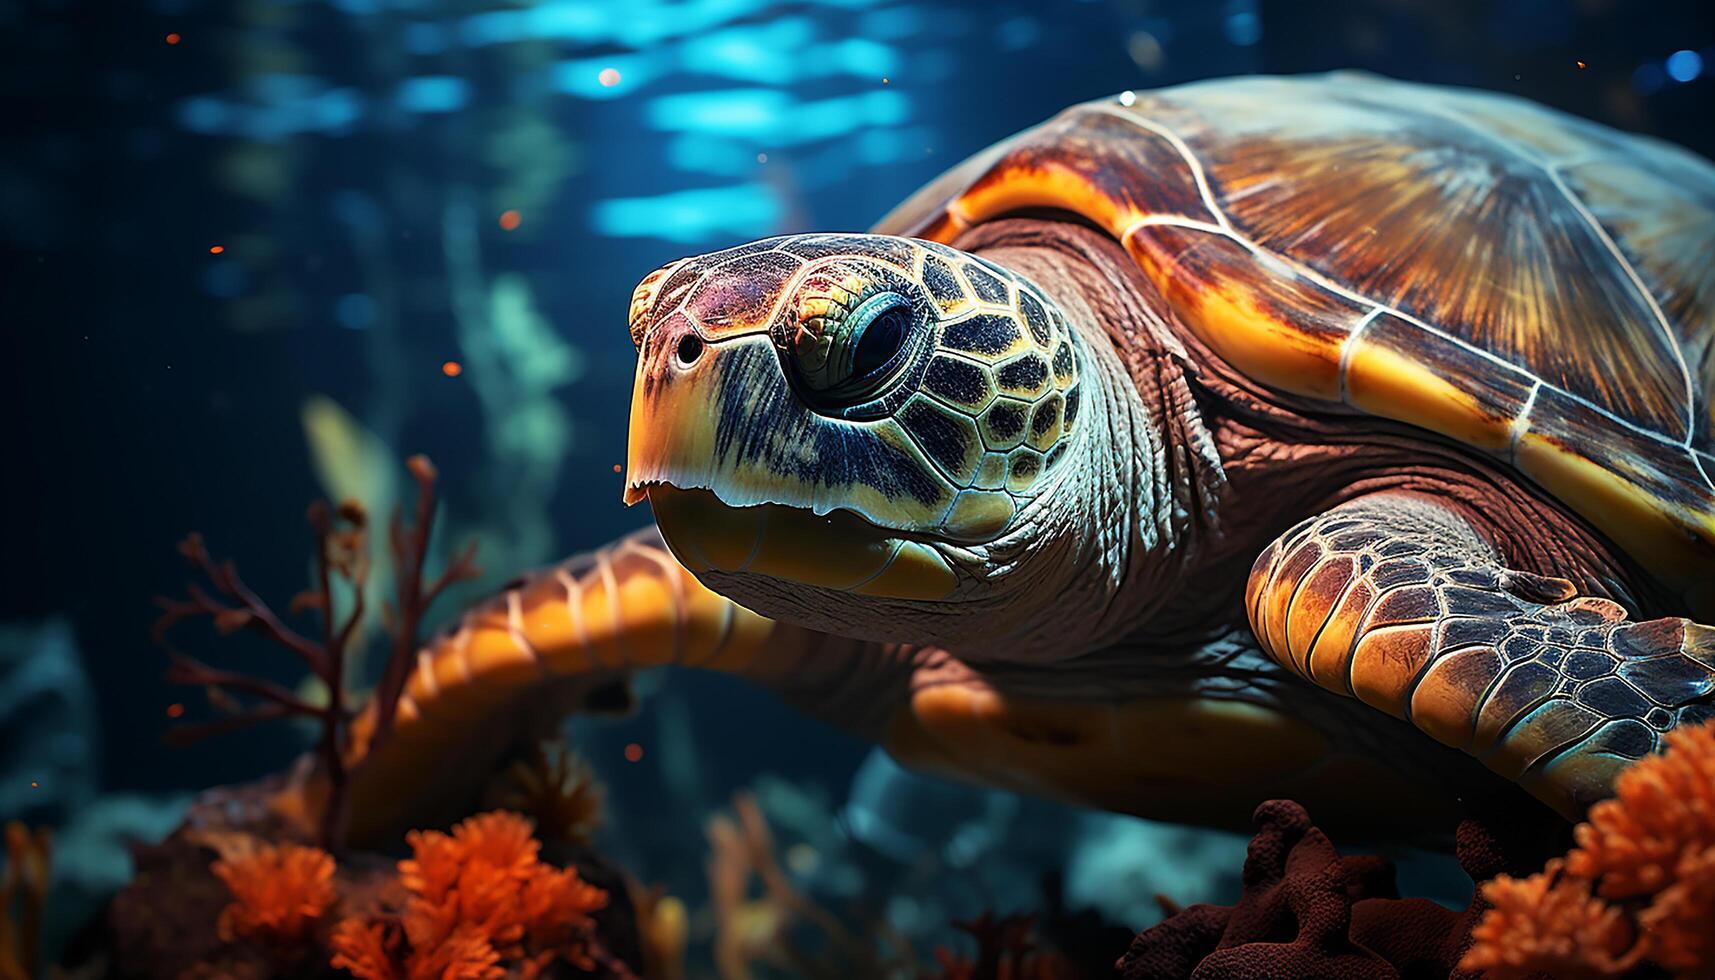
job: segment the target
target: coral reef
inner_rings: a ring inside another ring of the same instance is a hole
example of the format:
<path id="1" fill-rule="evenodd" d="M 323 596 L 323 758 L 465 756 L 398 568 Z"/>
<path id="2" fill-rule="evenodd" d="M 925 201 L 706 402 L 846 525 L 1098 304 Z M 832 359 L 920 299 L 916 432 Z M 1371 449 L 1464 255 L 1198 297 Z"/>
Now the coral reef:
<path id="1" fill-rule="evenodd" d="M 1123 977 L 1237 978 L 1304 975 L 1344 978 L 1486 977 L 1490 980 L 1521 980 L 1528 977 L 1715 976 L 1715 721 L 1670 732 L 1664 753 L 1643 759 L 1620 774 L 1614 798 L 1597 804 L 1571 834 L 1577 845 L 1560 857 L 1557 836 L 1516 817 L 1465 820 L 1456 835 L 1459 864 L 1479 887 L 1463 912 L 1397 894 L 1391 862 L 1372 856 L 1341 856 L 1298 804 L 1270 800 L 1255 811 L 1258 828 L 1245 863 L 1243 895 L 1235 906 L 1194 905 L 1138 935 L 1118 966 Z"/>
<path id="2" fill-rule="evenodd" d="M 40 943 L 51 875 L 52 836 L 45 828 L 33 831 L 14 820 L 5 826 L 6 865 L 0 875 L 0 980 L 28 980 L 39 975 L 42 960 Z"/>
<path id="3" fill-rule="evenodd" d="M 1047 928 L 1037 930 L 1037 915 L 997 917 L 989 911 L 972 920 L 952 921 L 952 929 L 976 943 L 975 955 L 965 955 L 943 945 L 932 949 L 932 966 L 925 970 L 909 936 L 855 908 L 840 916 L 796 886 L 777 856 L 774 835 L 757 797 L 742 792 L 734 797 L 731 815 L 718 814 L 708 822 L 708 877 L 715 923 L 714 966 L 721 980 L 753 980 L 758 977 L 829 978 L 863 977 L 890 980 L 1064 980 L 1112 976 L 1112 962 L 1131 934 L 1082 917 L 1068 917 L 1059 904 L 1058 885 L 1050 889 Z"/>
<path id="4" fill-rule="evenodd" d="M 927 976 L 925 980 L 1077 980 L 1082 975 L 1073 962 L 1063 954 L 1051 949 L 1040 949 L 1033 935 L 1034 915 L 999 917 L 986 911 L 978 919 L 954 922 L 955 927 L 977 940 L 978 951 L 974 957 L 957 956 L 944 948 L 937 948 L 934 954 L 940 968 L 937 973 Z"/>
<path id="5" fill-rule="evenodd" d="M 139 847 L 137 879 L 116 897 L 78 963 L 91 974 L 104 975 L 119 963 L 128 977 L 356 976 L 365 980 L 525 977 L 573 972 L 623 980 L 638 977 L 643 961 L 620 874 L 586 851 L 563 861 L 546 858 L 527 817 L 499 810 L 468 818 L 447 832 L 428 830 L 408 834 L 411 856 L 398 862 L 360 851 L 331 854 L 303 843 L 275 839 L 291 830 L 256 820 L 266 809 L 258 803 L 217 791 L 198 803 L 182 828 L 160 845 Z"/>
<path id="6" fill-rule="evenodd" d="M 1664 753 L 1644 759 L 1626 769 L 1617 781 L 1615 798 L 1598 803 L 1575 831 L 1576 848 L 1538 873 L 1522 879 L 1503 876 L 1483 886 L 1483 895 L 1494 907 L 1475 928 L 1475 943 L 1460 966 L 1498 980 L 1541 972 L 1559 976 L 1612 977 L 1647 962 L 1683 976 L 1715 976 L 1715 721 L 1670 732 Z"/>
<path id="7" fill-rule="evenodd" d="M 544 838 L 587 845 L 603 822 L 607 793 L 588 763 L 562 741 L 539 741 L 524 758 L 514 761 L 490 785 L 484 795 L 488 808 L 514 811 L 531 817 Z"/>
<path id="8" fill-rule="evenodd" d="M 1254 816 L 1258 828 L 1243 869 L 1243 893 L 1236 906 L 1194 905 L 1175 912 L 1158 925 L 1138 935 L 1118 966 L 1124 980 L 1173 977 L 1238 978 L 1309 976 L 1355 980 L 1448 977 L 1469 941 L 1470 928 L 1489 907 L 1479 895 L 1466 910 L 1456 911 L 1426 900 L 1399 897 L 1391 862 L 1375 856 L 1342 856 L 1297 803 L 1277 800 L 1261 804 Z M 1458 830 L 1456 847 L 1460 865 L 1474 881 L 1540 864 L 1545 836 L 1539 827 L 1496 820 L 1466 820 Z"/>
<path id="9" fill-rule="evenodd" d="M 596 939 L 590 913 L 607 906 L 608 893 L 581 880 L 577 872 L 542 863 L 530 823 L 515 813 L 496 811 L 468 818 L 447 834 L 434 831 L 415 832 L 408 837 L 415 856 L 398 864 L 400 882 L 409 897 L 402 909 L 361 911 L 344 917 L 332 933 L 333 964 L 365 980 L 402 980 L 421 977 L 498 978 L 515 969 L 522 976 L 540 975 L 552 962 L 562 961 L 587 972 L 600 964 L 612 973 L 629 973 Z"/>
<path id="10" fill-rule="evenodd" d="M 733 797 L 733 815 L 716 814 L 705 827 L 710 848 L 707 863 L 708 886 L 716 924 L 713 955 L 717 972 L 723 980 L 752 980 L 759 965 L 787 970 L 798 977 L 892 976 L 900 969 L 901 950 L 889 955 L 794 887 L 776 856 L 772 833 L 756 799 L 746 792 Z M 817 948 L 807 948 L 793 933 L 802 924 L 816 933 Z M 758 885 L 760 894 L 753 896 L 753 885 Z"/>
<path id="11" fill-rule="evenodd" d="M 192 583 L 185 599 L 157 599 L 163 611 L 153 635 L 171 656 L 170 681 L 207 688 L 211 703 L 224 715 L 216 720 L 179 727 L 171 737 L 180 742 L 218 735 L 286 717 L 312 718 L 321 730 L 315 752 L 329 789 L 319 821 L 319 840 L 333 850 L 343 842 L 351 758 L 350 725 L 353 715 L 346 692 L 346 662 L 367 607 L 365 587 L 369 572 L 366 511 L 351 500 L 334 509 L 319 501 L 310 506 L 307 517 L 316 540 L 315 587 L 292 598 L 289 613 L 315 612 L 320 620 L 319 638 L 312 639 L 295 629 L 244 583 L 233 562 L 215 562 L 199 534 L 187 535 L 178 549 L 206 580 L 213 591 Z M 414 520 L 409 525 L 396 513 L 389 527 L 389 546 L 397 572 L 395 601 L 385 609 L 393 644 L 372 697 L 378 719 L 368 749 L 385 739 L 414 654 L 420 625 L 429 607 L 452 584 L 475 576 L 474 545 L 457 554 L 433 581 L 424 578 L 436 510 L 436 471 L 426 456 L 411 457 L 406 464 L 418 488 Z M 265 677 L 218 669 L 170 645 L 167 632 L 183 620 L 205 617 L 223 637 L 245 629 L 262 635 L 299 658 L 326 692 L 325 703 L 315 703 Z M 340 587 L 352 596 L 342 616 L 335 606 Z M 256 704 L 242 707 L 235 695 L 248 695 Z"/>
<path id="12" fill-rule="evenodd" d="M 233 900 L 217 919 L 217 932 L 224 941 L 243 940 L 262 943 L 304 942 L 337 899 L 333 881 L 335 862 L 330 854 L 318 848 L 289 843 L 276 845 L 257 843 L 253 838 L 243 837 L 222 852 L 222 857 L 211 864 L 211 870 L 232 892 Z"/>

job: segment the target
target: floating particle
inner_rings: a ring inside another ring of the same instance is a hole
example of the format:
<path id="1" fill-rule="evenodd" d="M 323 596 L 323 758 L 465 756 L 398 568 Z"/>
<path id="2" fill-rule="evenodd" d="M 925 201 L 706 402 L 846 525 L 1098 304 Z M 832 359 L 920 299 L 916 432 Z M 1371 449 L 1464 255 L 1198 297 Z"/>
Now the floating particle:
<path id="1" fill-rule="evenodd" d="M 462 374 L 462 365 L 458 362 L 454 360 L 446 360 L 441 367 L 442 373 L 449 378 L 457 377 Z"/>
<path id="2" fill-rule="evenodd" d="M 31 781 L 31 789 L 39 789 L 40 784 L 36 781 Z"/>
<path id="3" fill-rule="evenodd" d="M 618 85 L 621 80 L 621 74 L 617 69 L 609 67 L 601 70 L 598 75 L 598 81 L 604 87 L 610 88 Z"/>
<path id="4" fill-rule="evenodd" d="M 167 718 L 177 719 L 184 714 L 185 709 L 183 703 L 172 703 L 167 706 L 166 711 Z"/>
<path id="5" fill-rule="evenodd" d="M 1136 100 L 1136 92 L 1129 90 L 1121 92 L 1118 96 L 1118 102 L 1123 106 L 1131 106 L 1135 104 Z"/>
<path id="6" fill-rule="evenodd" d="M 890 77 L 884 76 L 881 80 L 883 85 L 890 85 Z"/>
<path id="7" fill-rule="evenodd" d="M 513 208 L 502 212 L 498 220 L 499 226 L 506 231 L 515 231 L 521 224 L 521 213 Z"/>
<path id="8" fill-rule="evenodd" d="M 612 465 L 613 472 L 617 474 L 622 473 L 623 469 L 622 464 L 617 463 Z"/>
<path id="9" fill-rule="evenodd" d="M 181 34 L 174 32 L 165 35 L 164 41 L 169 45 L 177 45 L 182 39 Z"/>
<path id="10" fill-rule="evenodd" d="M 214 245 L 209 248 L 209 253 L 216 255 L 222 254 L 225 250 L 224 246 L 220 245 Z"/>
<path id="11" fill-rule="evenodd" d="M 1585 61 L 1580 60 L 1575 62 L 1576 67 L 1581 70 L 1589 67 Z"/>
<path id="12" fill-rule="evenodd" d="M 757 163 L 760 164 L 766 164 L 768 161 L 768 156 L 766 152 L 759 152 L 756 157 Z"/>
<path id="13" fill-rule="evenodd" d="M 644 752 L 643 748 L 639 743 L 633 742 L 627 744 L 624 749 L 624 756 L 627 761 L 634 763 L 638 762 L 643 758 Z"/>

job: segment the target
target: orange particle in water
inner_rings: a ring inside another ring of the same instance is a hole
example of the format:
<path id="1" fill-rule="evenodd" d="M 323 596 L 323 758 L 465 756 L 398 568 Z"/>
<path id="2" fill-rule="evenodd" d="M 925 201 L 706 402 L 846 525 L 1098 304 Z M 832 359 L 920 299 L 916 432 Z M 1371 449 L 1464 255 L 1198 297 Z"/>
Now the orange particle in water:
<path id="1" fill-rule="evenodd" d="M 167 44 L 172 45 L 178 44 L 182 39 L 180 34 L 174 32 L 166 34 L 164 39 Z"/>
<path id="2" fill-rule="evenodd" d="M 181 717 L 184 713 L 185 709 L 183 703 L 172 703 L 167 706 L 166 711 L 167 717 L 175 719 Z"/>
<path id="3" fill-rule="evenodd" d="M 512 231 L 517 229 L 521 224 L 521 216 L 520 212 L 514 209 L 509 209 L 501 213 L 498 220 L 499 226 L 506 231 Z"/>
<path id="4" fill-rule="evenodd" d="M 885 76 L 881 80 L 883 85 L 890 85 L 890 78 Z"/>
<path id="5" fill-rule="evenodd" d="M 1585 69 L 1588 67 L 1586 62 L 1580 60 L 1575 62 L 1577 68 L 1581 69 Z"/>
<path id="6" fill-rule="evenodd" d="M 220 245 L 214 245 L 209 248 L 210 254 L 218 255 L 223 253 L 225 250 L 224 246 Z"/>
<path id="7" fill-rule="evenodd" d="M 613 472 L 617 474 L 622 472 L 622 464 L 617 463 L 613 465 Z"/>
<path id="8" fill-rule="evenodd" d="M 444 375 L 450 378 L 459 376 L 462 372 L 462 366 L 459 362 L 452 360 L 445 361 L 441 368 Z"/>
<path id="9" fill-rule="evenodd" d="M 633 742 L 626 745 L 624 751 L 624 756 L 628 762 L 636 763 L 641 760 L 644 754 L 643 747 L 638 743 Z"/>
<path id="10" fill-rule="evenodd" d="M 39 789 L 39 782 L 33 780 L 30 785 L 32 789 Z"/>
<path id="11" fill-rule="evenodd" d="M 620 72 L 616 69 L 610 67 L 600 71 L 598 75 L 598 81 L 602 86 L 611 88 L 619 84 L 621 77 Z"/>

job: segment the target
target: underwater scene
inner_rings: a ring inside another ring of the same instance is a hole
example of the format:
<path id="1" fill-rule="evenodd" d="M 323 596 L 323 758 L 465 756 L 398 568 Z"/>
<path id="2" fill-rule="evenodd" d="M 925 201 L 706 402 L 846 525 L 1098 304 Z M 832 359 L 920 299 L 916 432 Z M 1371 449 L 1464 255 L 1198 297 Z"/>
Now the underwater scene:
<path id="1" fill-rule="evenodd" d="M 0 977 L 231 977 L 995 980 L 1715 976 L 1715 6 L 1695 0 L 0 0 L 8 536 L 0 607 Z"/>

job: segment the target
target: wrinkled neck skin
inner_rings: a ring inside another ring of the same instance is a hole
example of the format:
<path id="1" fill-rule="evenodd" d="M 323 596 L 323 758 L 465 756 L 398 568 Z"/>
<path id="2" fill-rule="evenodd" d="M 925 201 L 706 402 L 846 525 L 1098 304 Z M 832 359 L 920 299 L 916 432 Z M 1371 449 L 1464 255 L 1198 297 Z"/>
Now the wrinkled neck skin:
<path id="1" fill-rule="evenodd" d="M 1087 407 L 1078 424 L 1077 440 L 1055 481 L 1024 506 L 1006 534 L 991 544 L 946 552 L 977 580 L 955 616 L 952 634 L 934 638 L 966 661 L 1046 663 L 1078 656 L 1138 632 L 1174 595 L 1198 533 L 1223 479 L 1212 441 L 1202 427 L 1184 379 L 1184 363 L 1158 311 L 1150 308 L 1132 261 L 1107 237 L 1069 223 L 1019 219 L 982 226 L 953 244 L 996 262 L 1032 280 L 1058 304 L 1079 335 Z"/>
<path id="2" fill-rule="evenodd" d="M 1226 480 L 1211 437 L 1200 421 L 1186 378 L 1190 360 L 1168 327 L 1159 299 L 1128 255 L 1111 238 L 1080 225 L 1059 221 L 1012 219 L 983 224 L 953 243 L 1030 279 L 1058 306 L 1076 332 L 1084 402 L 1066 457 L 997 539 L 981 544 L 929 543 L 959 571 L 960 584 L 946 600 L 899 600 L 825 589 L 743 572 L 704 571 L 698 575 L 708 587 L 768 617 L 847 638 L 945 648 L 965 663 L 1046 664 L 1078 657 L 1144 631 L 1163 609 L 1182 613 L 1184 572 L 1212 531 L 1216 501 Z"/>

